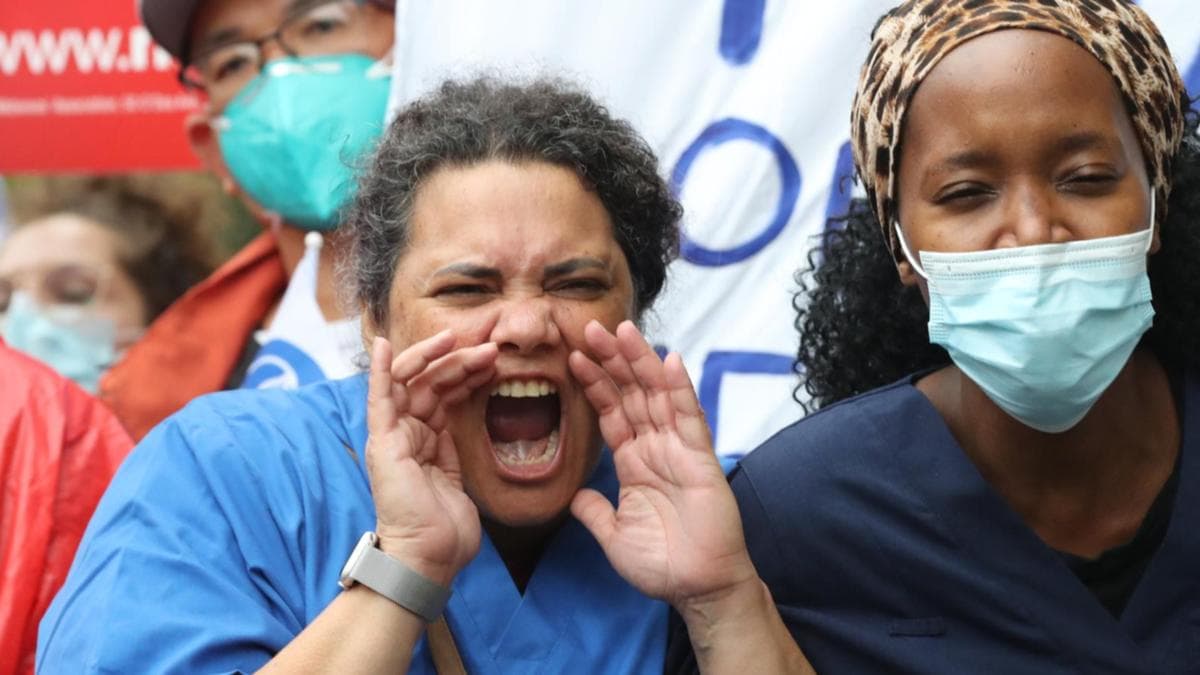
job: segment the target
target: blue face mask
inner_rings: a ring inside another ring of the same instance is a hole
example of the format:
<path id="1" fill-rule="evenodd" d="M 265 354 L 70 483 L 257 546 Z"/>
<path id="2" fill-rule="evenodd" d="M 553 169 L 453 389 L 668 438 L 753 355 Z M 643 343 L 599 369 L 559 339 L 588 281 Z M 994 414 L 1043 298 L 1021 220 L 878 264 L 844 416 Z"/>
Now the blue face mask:
<path id="1" fill-rule="evenodd" d="M 1153 311 L 1146 260 L 1153 233 L 1152 227 L 1132 234 L 1063 243 L 961 253 L 919 252 L 923 267 L 915 262 L 897 223 L 897 233 L 907 259 L 928 284 L 930 310 L 929 341 L 945 347 L 954 363 L 1004 411 L 1029 427 L 1048 433 L 1064 432 L 1078 424 L 1121 371 L 1142 336 L 1152 324 Z"/>
<path id="2" fill-rule="evenodd" d="M 43 309 L 23 293 L 14 293 L 3 322 L 3 338 L 8 345 L 41 361 L 90 392 L 95 393 L 101 376 L 116 359 L 115 342 L 117 332 L 112 321 L 77 307 L 60 307 Z"/>
<path id="3" fill-rule="evenodd" d="M 214 121 L 224 161 L 241 188 L 262 207 L 278 214 L 287 223 L 306 230 L 327 231 L 337 226 L 339 209 L 353 196 L 354 171 L 382 133 L 390 85 L 390 67 L 358 53 L 282 59 L 273 61 L 230 102 L 221 117 Z"/>

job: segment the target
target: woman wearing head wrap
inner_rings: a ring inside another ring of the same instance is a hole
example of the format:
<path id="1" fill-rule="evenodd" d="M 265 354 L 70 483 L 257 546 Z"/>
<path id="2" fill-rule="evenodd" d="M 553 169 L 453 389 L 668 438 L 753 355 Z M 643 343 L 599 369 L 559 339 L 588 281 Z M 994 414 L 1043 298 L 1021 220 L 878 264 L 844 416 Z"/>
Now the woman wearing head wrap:
<path id="1" fill-rule="evenodd" d="M 733 479 L 753 559 L 805 653 L 821 672 L 1191 672 L 1200 667 L 1200 541 L 1190 532 L 1200 520 L 1200 349 L 1197 344 L 1198 160 L 1194 123 L 1181 82 L 1160 34 L 1138 6 L 1114 0 L 1027 1 L 929 0 L 900 4 L 877 24 L 855 102 L 851 124 L 857 169 L 868 196 L 825 241 L 800 321 L 805 388 L 821 411 L 784 431 L 747 458 Z"/>

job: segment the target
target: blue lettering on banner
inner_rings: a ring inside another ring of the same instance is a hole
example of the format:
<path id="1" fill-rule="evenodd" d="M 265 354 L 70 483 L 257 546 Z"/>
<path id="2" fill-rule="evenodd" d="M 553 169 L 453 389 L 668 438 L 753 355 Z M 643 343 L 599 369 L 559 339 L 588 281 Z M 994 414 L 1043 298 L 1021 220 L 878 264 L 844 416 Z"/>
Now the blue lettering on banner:
<path id="1" fill-rule="evenodd" d="M 772 153 L 780 176 L 780 194 L 774 213 L 764 229 L 748 241 L 727 249 L 708 248 L 689 238 L 686 231 L 681 232 L 680 252 L 683 259 L 700 266 L 717 267 L 738 263 L 756 255 L 778 237 L 791 219 L 801 192 L 802 177 L 799 165 L 783 141 L 762 125 L 738 118 L 725 118 L 712 123 L 688 146 L 679 158 L 671 174 L 671 186 L 676 195 L 681 195 L 692 166 L 701 154 L 712 147 L 734 140 L 748 141 Z M 792 355 L 747 351 L 713 351 L 706 354 L 698 390 L 700 406 L 704 409 L 715 442 L 717 438 L 720 394 L 724 376 L 729 373 L 787 375 L 792 373 L 793 359 Z M 745 66 L 755 58 L 762 40 L 766 0 L 726 0 L 723 4 L 718 52 L 727 63 L 735 67 Z M 850 166 L 848 143 L 840 151 L 835 174 Z M 722 467 L 728 472 L 741 455 L 727 455 L 722 458 Z M 669 352 L 664 345 L 655 345 L 654 349 L 661 359 Z M 832 196 L 826 211 L 846 206 L 836 206 Z M 843 201 L 848 202 L 848 193 Z"/>
<path id="2" fill-rule="evenodd" d="M 280 388 L 292 389 L 308 384 L 325 380 L 324 374 L 318 365 L 303 351 L 288 341 L 280 339 L 273 339 L 264 344 L 255 356 L 249 367 L 241 388 L 254 389 Z"/>
<path id="3" fill-rule="evenodd" d="M 734 66 L 741 66 L 750 62 L 756 54 L 762 37 L 765 0 L 725 0 L 722 15 L 722 20 L 718 50 L 724 60 Z"/>
<path id="4" fill-rule="evenodd" d="M 725 375 L 730 373 L 749 374 L 790 375 L 793 371 L 794 358 L 790 355 L 764 352 L 738 351 L 715 351 L 708 353 L 704 363 L 699 388 L 699 400 L 711 429 L 714 443 L 717 439 L 720 392 Z"/>
<path id="5" fill-rule="evenodd" d="M 738 263 L 756 254 L 773 241 L 783 230 L 791 217 L 800 193 L 802 181 L 799 166 L 783 142 L 764 127 L 741 119 L 727 118 L 713 123 L 683 152 L 672 173 L 672 187 L 676 194 L 680 195 L 692 165 L 701 153 L 710 147 L 734 140 L 746 140 L 766 148 L 774 155 L 781 177 L 781 191 L 775 213 L 765 229 L 749 241 L 729 249 L 709 249 L 690 239 L 684 231 L 681 236 L 681 256 L 696 265 L 715 267 Z"/>

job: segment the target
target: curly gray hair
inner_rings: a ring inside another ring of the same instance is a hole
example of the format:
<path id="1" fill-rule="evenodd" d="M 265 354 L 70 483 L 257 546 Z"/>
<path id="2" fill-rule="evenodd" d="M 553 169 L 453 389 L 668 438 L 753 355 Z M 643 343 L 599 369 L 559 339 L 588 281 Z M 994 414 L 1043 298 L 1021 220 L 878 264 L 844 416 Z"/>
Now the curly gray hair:
<path id="1" fill-rule="evenodd" d="M 387 326 L 389 294 L 399 259 L 407 247 L 413 203 L 423 180 L 442 166 L 469 166 L 491 160 L 545 162 L 570 168 L 595 192 L 613 221 L 613 235 L 627 259 L 633 282 L 637 317 L 653 302 L 664 284 L 667 266 L 677 253 L 682 208 L 658 172 L 658 162 L 650 147 L 627 122 L 613 118 L 604 107 L 579 88 L 558 80 L 541 79 L 526 83 L 505 82 L 489 76 L 465 81 L 446 81 L 437 91 L 402 108 L 385 133 L 359 184 L 357 194 L 343 221 L 340 236 L 348 238 L 346 269 L 354 302 L 377 327 Z"/>

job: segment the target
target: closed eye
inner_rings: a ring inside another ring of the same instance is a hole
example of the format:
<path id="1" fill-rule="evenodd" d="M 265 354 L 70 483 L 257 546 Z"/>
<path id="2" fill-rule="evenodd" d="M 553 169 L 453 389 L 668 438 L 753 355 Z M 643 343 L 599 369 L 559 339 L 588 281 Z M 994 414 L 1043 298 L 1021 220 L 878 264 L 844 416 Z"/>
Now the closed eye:
<path id="1" fill-rule="evenodd" d="M 610 288 L 610 284 L 602 280 L 591 278 L 571 278 L 554 283 L 550 288 L 551 292 L 568 297 L 584 299 L 591 299 L 596 298 L 605 293 Z"/>
<path id="2" fill-rule="evenodd" d="M 1068 191 L 1089 195 L 1096 195 L 1107 194 L 1116 186 L 1119 176 L 1106 172 L 1075 173 L 1062 182 L 1062 188 Z"/>
<path id="3" fill-rule="evenodd" d="M 467 296 L 482 295 L 490 292 L 490 288 L 482 284 L 453 284 L 438 288 L 434 293 L 435 296 Z"/>
<path id="4" fill-rule="evenodd" d="M 992 190 L 981 184 L 975 183 L 958 183 L 938 192 L 934 198 L 934 203 L 942 206 L 963 207 L 971 205 L 975 202 L 992 194 Z"/>

